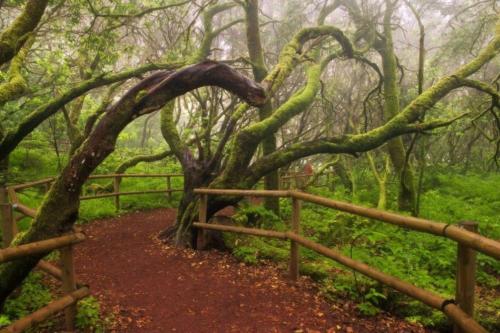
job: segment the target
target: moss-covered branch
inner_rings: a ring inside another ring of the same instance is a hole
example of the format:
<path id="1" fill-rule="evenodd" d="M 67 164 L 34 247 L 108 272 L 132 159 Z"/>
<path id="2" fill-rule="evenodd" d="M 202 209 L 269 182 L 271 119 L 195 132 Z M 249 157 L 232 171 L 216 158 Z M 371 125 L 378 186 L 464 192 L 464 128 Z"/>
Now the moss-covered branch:
<path id="1" fill-rule="evenodd" d="M 491 96 L 493 105 L 497 106 L 495 107 L 500 107 L 500 94 L 498 90 L 494 87 L 488 83 L 476 80 L 468 79 L 460 79 L 460 83 L 465 87 L 467 87 L 472 88 L 485 93 Z"/>
<path id="2" fill-rule="evenodd" d="M 22 12 L 5 30 L 0 33 L 0 65 L 1 65 L 11 60 L 17 54 L 29 37 L 31 32 L 36 28 L 48 4 L 48 0 L 28 0 Z"/>
<path id="3" fill-rule="evenodd" d="M 153 154 L 143 155 L 138 155 L 131 158 L 121 163 L 115 170 L 115 174 L 123 174 L 129 169 L 141 163 L 149 163 L 153 162 L 160 161 L 172 155 L 172 152 L 168 149 L 161 152 Z"/>
<path id="4" fill-rule="evenodd" d="M 401 135 L 406 134 L 427 131 L 437 128 L 447 126 L 462 117 L 462 116 L 451 119 L 430 121 L 422 124 L 400 124 L 394 121 L 390 121 L 385 125 L 362 134 L 338 136 L 338 137 L 320 139 L 301 143 L 297 143 L 258 160 L 249 167 L 245 180 L 240 182 L 243 186 L 251 186 L 267 173 L 277 168 L 287 165 L 292 162 L 308 156 L 319 154 L 355 154 L 372 150 L 379 147 L 388 141 Z"/>
<path id="5" fill-rule="evenodd" d="M 166 63 L 164 64 L 148 64 L 138 68 L 114 74 L 104 74 L 82 82 L 47 103 L 40 106 L 23 119 L 17 127 L 12 129 L 8 130 L 5 136 L 0 142 L 0 160 L 4 159 L 11 151 L 15 149 L 20 142 L 46 119 L 59 111 L 62 107 L 76 98 L 84 94 L 93 89 L 131 78 L 136 77 L 153 70 L 164 69 L 172 69 L 177 68 L 183 65 L 182 63 Z"/>
<path id="6" fill-rule="evenodd" d="M 176 126 L 173 113 L 174 111 L 175 102 L 171 101 L 173 102 L 168 103 L 162 108 L 161 113 L 160 124 L 161 132 L 165 140 L 171 148 L 172 153 L 173 153 L 181 164 L 181 165 L 185 165 L 186 158 L 187 158 L 186 154 L 192 155 L 191 154 L 187 146 L 181 138 Z"/>
<path id="7" fill-rule="evenodd" d="M 309 41 L 324 36 L 331 36 L 340 44 L 344 53 L 348 57 L 352 57 L 354 54 L 354 50 L 350 41 L 339 28 L 332 26 L 321 26 L 315 27 L 305 28 L 299 31 L 283 49 L 280 55 L 278 64 L 273 69 L 266 78 L 263 83 L 268 92 L 268 96 L 272 96 L 281 85 L 298 63 L 299 57 L 301 55 L 304 44 Z"/>
<path id="8" fill-rule="evenodd" d="M 11 61 L 7 75 L 7 82 L 0 85 L 0 107 L 4 105 L 7 102 L 15 99 L 21 96 L 25 93 L 28 88 L 28 85 L 21 72 L 22 67 L 25 60 L 33 42 L 35 38 L 30 38 L 28 40 L 17 54 Z"/>
<path id="9" fill-rule="evenodd" d="M 309 65 L 307 72 L 308 80 L 305 87 L 291 98 L 270 116 L 255 124 L 240 131 L 233 142 L 226 169 L 220 180 L 222 183 L 230 179 L 237 179 L 239 174 L 248 166 L 258 146 L 263 139 L 271 135 L 290 119 L 307 108 L 313 101 L 320 87 L 319 78 L 327 63 L 339 55 L 337 54 L 326 57 L 320 64 Z M 267 91 L 268 98 L 272 97 L 298 63 L 304 44 L 309 41 L 324 36 L 330 36 L 338 41 L 342 49 L 341 54 L 352 58 L 355 52 L 349 40 L 341 30 L 333 26 L 322 26 L 301 29 L 283 49 L 280 55 L 278 63 L 262 82 Z M 239 106 L 235 115 L 240 116 L 246 110 L 246 106 Z"/>
<path id="10" fill-rule="evenodd" d="M 249 164 L 255 152 L 257 145 L 264 139 L 269 136 L 274 134 L 278 129 L 295 116 L 307 109 L 314 102 L 315 98 L 321 87 L 320 80 L 320 75 L 330 61 L 336 58 L 340 54 L 336 53 L 326 57 L 321 63 L 309 65 L 306 70 L 307 80 L 306 85 L 272 113 L 272 115 L 240 131 L 234 140 L 227 167 L 223 175 L 223 179 L 235 179 L 235 175 L 240 174 Z"/>

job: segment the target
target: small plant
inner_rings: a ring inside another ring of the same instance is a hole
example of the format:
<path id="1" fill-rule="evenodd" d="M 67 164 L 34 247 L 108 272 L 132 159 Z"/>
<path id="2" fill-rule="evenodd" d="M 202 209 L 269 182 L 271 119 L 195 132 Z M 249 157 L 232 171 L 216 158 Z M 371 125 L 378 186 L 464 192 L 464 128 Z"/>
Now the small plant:
<path id="1" fill-rule="evenodd" d="M 262 227 L 269 228 L 281 224 L 281 221 L 279 217 L 275 215 L 272 211 L 268 210 L 262 206 L 254 206 L 250 205 L 248 206 L 244 206 L 238 210 L 238 212 L 233 216 L 233 220 L 237 223 L 245 226 L 254 227 Z"/>
<path id="2" fill-rule="evenodd" d="M 88 297 L 78 302 L 78 311 L 76 317 L 76 327 L 80 330 L 87 332 L 92 332 L 96 333 L 105 332 L 105 321 L 101 317 L 101 312 L 100 305 L 97 299 L 93 297 Z"/>
<path id="3" fill-rule="evenodd" d="M 4 315 L 0 315 L 0 327 L 3 327 L 11 324 L 11 322 L 8 316 Z"/>
<path id="4" fill-rule="evenodd" d="M 238 247 L 233 250 L 233 255 L 240 260 L 248 264 L 252 264 L 253 265 L 257 263 L 257 252 L 255 248 L 254 248 L 243 246 L 239 247 Z"/>
<path id="5" fill-rule="evenodd" d="M 357 305 L 357 309 L 361 312 L 360 313 L 366 316 L 374 316 L 380 313 L 380 309 L 371 303 L 371 302 L 366 301 Z"/>
<path id="6" fill-rule="evenodd" d="M 22 285 L 19 295 L 7 299 L 4 308 L 4 312 L 1 317 L 3 322 L 8 321 L 6 320 L 14 321 L 31 313 L 47 305 L 51 300 L 51 295 L 50 290 L 41 283 L 41 273 L 31 273 Z"/>

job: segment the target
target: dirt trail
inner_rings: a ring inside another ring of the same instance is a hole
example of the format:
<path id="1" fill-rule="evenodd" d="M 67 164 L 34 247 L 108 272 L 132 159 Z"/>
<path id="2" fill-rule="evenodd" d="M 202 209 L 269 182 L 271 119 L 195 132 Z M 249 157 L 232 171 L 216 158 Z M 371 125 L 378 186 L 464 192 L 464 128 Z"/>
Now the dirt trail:
<path id="1" fill-rule="evenodd" d="M 133 213 L 120 217 L 96 221 L 83 228 L 89 239 L 78 245 L 76 251 L 76 263 L 78 279 L 90 285 L 93 295 L 101 300 L 105 311 L 114 313 L 117 319 L 116 332 L 347 332 L 424 332 L 423 329 L 386 315 L 367 318 L 358 315 L 352 302 L 332 304 L 320 297 L 313 283 L 304 277 L 297 284 L 287 280 L 286 273 L 271 265 L 259 266 L 246 266 L 227 254 L 215 251 L 197 252 L 168 247 L 155 240 L 155 235 L 174 221 L 175 211 L 171 209 L 160 209 L 155 211 Z"/>

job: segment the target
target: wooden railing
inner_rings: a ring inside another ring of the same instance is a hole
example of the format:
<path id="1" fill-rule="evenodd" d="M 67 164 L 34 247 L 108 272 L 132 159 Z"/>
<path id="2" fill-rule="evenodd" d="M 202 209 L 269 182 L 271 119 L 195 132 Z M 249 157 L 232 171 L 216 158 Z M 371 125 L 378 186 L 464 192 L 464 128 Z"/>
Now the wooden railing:
<path id="1" fill-rule="evenodd" d="M 172 189 L 172 178 L 176 178 L 183 177 L 183 174 L 169 173 L 163 174 L 119 174 L 93 175 L 89 177 L 89 180 L 100 179 L 113 179 L 113 191 L 108 193 L 96 193 L 93 195 L 84 195 L 80 197 L 80 200 L 90 200 L 111 197 L 115 197 L 115 205 L 117 212 L 120 208 L 120 197 L 127 195 L 135 195 L 154 194 L 165 193 L 171 200 L 173 192 L 182 192 L 182 189 Z M 18 197 L 17 192 L 31 187 L 44 186 L 47 192 L 55 178 L 47 178 L 40 180 L 11 186 L 7 188 L 8 196 L 14 210 L 22 215 L 21 218 L 26 216 L 33 218 L 36 214 L 36 210 L 21 203 Z M 120 192 L 121 180 L 124 178 L 166 178 L 166 189 Z M 4 226 L 4 230 L 8 230 L 7 234 L 9 241 L 12 239 L 11 233 L 15 235 L 16 229 L 12 230 L 10 226 Z M 4 216 L 9 214 L 7 211 Z"/>
<path id="2" fill-rule="evenodd" d="M 487 332 L 473 319 L 475 275 L 476 265 L 475 253 L 478 251 L 500 260 L 500 243 L 477 234 L 476 223 L 463 223 L 459 225 L 446 224 L 413 217 L 404 216 L 371 208 L 362 207 L 351 204 L 296 191 L 234 190 L 208 189 L 196 189 L 195 193 L 200 194 L 200 202 L 199 221 L 193 225 L 198 228 L 224 231 L 289 240 L 291 244 L 290 251 L 290 275 L 293 280 L 299 277 L 299 246 L 304 246 L 391 287 L 445 313 L 455 324 L 455 332 Z M 448 238 L 458 243 L 457 260 L 457 288 L 455 301 L 446 300 L 440 296 L 377 270 L 365 264 L 345 256 L 338 252 L 300 236 L 300 217 L 301 201 L 313 203 L 350 213 L 378 220 L 417 231 L 424 232 Z M 83 234 L 77 233 L 57 238 L 0 250 L 0 263 L 27 255 L 49 252 L 54 249 L 60 249 L 61 253 L 62 270 L 45 261 L 40 261 L 37 267 L 62 281 L 66 295 L 58 300 L 5 328 L 1 332 L 20 332 L 33 324 L 44 320 L 54 313 L 66 308 L 66 324 L 68 328 L 73 324 L 75 305 L 78 300 L 88 295 L 88 288 L 75 284 L 72 251 L 72 245 L 83 240 Z M 207 216 L 208 195 L 267 197 L 284 197 L 292 199 L 292 213 L 291 230 L 285 232 L 212 224 L 208 223 Z M 114 174 L 90 176 L 90 180 L 109 178 L 114 179 L 114 192 L 85 197 L 81 199 L 94 199 L 114 196 L 116 205 L 119 210 L 119 196 L 124 195 L 155 193 L 170 193 L 181 190 L 171 188 L 170 178 L 183 176 L 178 174 Z M 25 216 L 34 217 L 37 211 L 22 204 L 17 195 L 17 191 L 36 186 L 44 186 L 48 188 L 54 179 L 50 178 L 34 182 L 9 187 L 7 191 L 11 203 L 0 205 L 4 216 L 11 217 L 4 220 L 3 231 L 4 241 L 8 246 L 16 233 L 16 220 L 13 216 L 13 209 Z M 120 192 L 120 180 L 126 177 L 165 177 L 167 181 L 167 189 L 129 192 Z"/>
<path id="3" fill-rule="evenodd" d="M 4 328 L 0 329 L 0 333 L 13 333 L 21 332 L 45 320 L 54 314 L 63 310 L 65 311 L 65 327 L 67 331 L 73 331 L 75 327 L 76 303 L 90 294 L 88 287 L 76 282 L 75 278 L 73 256 L 73 245 L 82 241 L 86 238 L 82 233 L 78 232 L 55 238 L 17 246 L 9 246 L 17 233 L 17 221 L 25 217 L 35 218 L 36 210 L 21 203 L 17 192 L 33 187 L 44 186 L 46 192 L 55 178 L 47 178 L 42 180 L 11 186 L 6 189 L 10 203 L 0 203 L 0 207 L 3 218 L 2 235 L 5 249 L 0 249 L 0 264 L 27 256 L 49 252 L 58 249 L 60 253 L 61 269 L 44 260 L 39 261 L 37 268 L 49 274 L 62 282 L 62 288 L 65 295 L 57 300 Z M 109 175 L 93 175 L 88 179 L 113 179 L 113 192 L 88 196 L 82 196 L 80 200 L 86 200 L 110 197 L 115 197 L 116 210 L 120 209 L 119 197 L 123 195 L 137 195 L 157 193 L 166 193 L 170 200 L 173 192 L 179 192 L 184 190 L 172 188 L 171 178 L 182 177 L 182 174 L 111 174 Z M 166 178 L 166 190 L 153 190 L 120 192 L 121 179 L 126 177 L 143 178 L 149 177 L 158 178 Z M 14 217 L 14 212 L 20 213 L 19 217 Z"/>
<path id="4" fill-rule="evenodd" d="M 76 283 L 74 267 L 73 249 L 73 245 L 85 240 L 85 236 L 82 233 L 77 232 L 59 237 L 2 249 L 0 249 L 0 264 L 28 256 L 49 253 L 54 250 L 59 250 L 61 269 L 43 260 L 39 262 L 38 267 L 61 281 L 64 296 L 50 303 L 46 306 L 16 321 L 10 325 L 0 330 L 0 333 L 14 333 L 21 332 L 45 320 L 54 314 L 61 311 L 65 310 L 65 329 L 72 332 L 75 328 L 75 319 L 77 302 L 90 294 L 88 287 Z"/>
<path id="5" fill-rule="evenodd" d="M 131 195 L 158 194 L 165 193 L 170 201 L 174 192 L 183 192 L 183 189 L 176 189 L 172 188 L 172 178 L 182 178 L 184 174 L 176 173 L 159 173 L 157 174 L 113 174 L 91 175 L 88 180 L 109 179 L 113 179 L 113 188 L 112 192 L 100 193 L 96 193 L 93 195 L 82 195 L 79 200 L 88 200 L 114 197 L 115 207 L 117 211 L 120 209 L 120 197 Z M 14 219 L 12 211 L 8 211 L 10 208 L 4 205 L 0 208 L 4 210 L 2 215 L 9 217 L 4 220 L 5 225 L 1 227 L 4 232 L 4 241 L 9 244 L 15 234 L 17 233 L 16 222 L 25 217 L 34 218 L 37 210 L 22 204 L 18 196 L 18 192 L 29 188 L 43 186 L 47 192 L 55 178 L 51 177 L 35 181 L 9 186 L 7 189 L 9 200 L 12 205 L 12 210 L 20 215 Z M 166 189 L 135 191 L 120 192 L 121 182 L 123 178 L 166 178 Z M 313 177 L 312 175 L 301 173 L 292 173 L 280 176 L 280 183 L 283 188 L 291 188 L 293 179 L 297 188 L 299 182 Z M 331 172 L 324 172 L 323 176 L 330 182 Z"/>
<path id="6" fill-rule="evenodd" d="M 289 270 L 291 279 L 297 279 L 299 275 L 299 245 L 303 246 L 338 262 L 373 279 L 445 313 L 455 323 L 454 332 L 488 332 L 473 319 L 476 264 L 476 250 L 496 259 L 500 259 L 500 242 L 482 236 L 477 233 L 477 223 L 468 222 L 457 225 L 441 223 L 419 218 L 400 215 L 376 209 L 364 207 L 296 191 L 227 190 L 223 189 L 196 189 L 195 193 L 200 194 L 199 221 L 193 224 L 196 228 L 224 231 L 287 240 L 291 242 Z M 443 237 L 456 241 L 458 245 L 457 256 L 456 295 L 455 300 L 447 300 L 436 294 L 389 275 L 344 255 L 339 252 L 307 239 L 300 235 L 300 217 L 301 201 L 312 203 L 361 216 L 374 219 L 402 227 Z M 208 195 L 215 195 L 245 197 L 278 197 L 291 198 L 292 204 L 291 230 L 286 232 L 213 224 L 209 224 L 207 220 Z"/>

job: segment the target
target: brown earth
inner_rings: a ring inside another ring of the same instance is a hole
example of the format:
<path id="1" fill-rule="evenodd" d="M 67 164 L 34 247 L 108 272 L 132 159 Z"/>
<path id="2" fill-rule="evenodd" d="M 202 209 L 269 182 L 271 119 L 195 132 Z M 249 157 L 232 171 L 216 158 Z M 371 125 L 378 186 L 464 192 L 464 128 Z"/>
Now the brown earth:
<path id="1" fill-rule="evenodd" d="M 296 283 L 289 281 L 285 272 L 270 264 L 259 266 L 250 266 L 240 263 L 229 254 L 216 251 L 195 251 L 178 249 L 160 243 L 156 238 L 157 232 L 174 222 L 175 209 L 159 209 L 154 211 L 133 213 L 118 217 L 96 221 L 83 228 L 89 239 L 76 247 L 76 263 L 78 280 L 90 285 L 93 295 L 100 300 L 105 312 L 115 314 L 114 332 L 330 332 L 426 332 L 423 328 L 384 314 L 373 317 L 363 317 L 358 314 L 353 303 L 349 301 L 331 303 L 322 298 L 315 285 L 307 278 L 303 277 Z"/>

